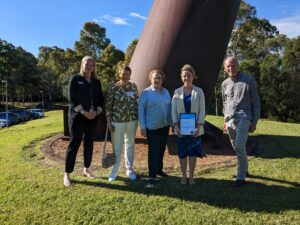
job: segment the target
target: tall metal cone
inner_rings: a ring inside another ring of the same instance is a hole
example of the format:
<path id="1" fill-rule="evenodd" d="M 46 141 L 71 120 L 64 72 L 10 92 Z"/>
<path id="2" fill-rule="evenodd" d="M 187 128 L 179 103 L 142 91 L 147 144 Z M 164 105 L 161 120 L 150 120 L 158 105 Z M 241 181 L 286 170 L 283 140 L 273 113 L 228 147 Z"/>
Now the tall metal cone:
<path id="1" fill-rule="evenodd" d="M 180 68 L 185 64 L 191 64 L 195 69 L 199 79 L 194 82 L 204 90 L 207 105 L 212 95 L 223 60 L 237 13 L 239 8 L 240 0 L 155 0 L 151 11 L 130 63 L 132 71 L 132 79 L 138 86 L 139 92 L 148 86 L 150 82 L 148 78 L 148 73 L 153 69 L 160 69 L 166 73 L 166 80 L 164 85 L 169 91 L 172 96 L 174 90 L 182 85 L 180 78 Z"/>

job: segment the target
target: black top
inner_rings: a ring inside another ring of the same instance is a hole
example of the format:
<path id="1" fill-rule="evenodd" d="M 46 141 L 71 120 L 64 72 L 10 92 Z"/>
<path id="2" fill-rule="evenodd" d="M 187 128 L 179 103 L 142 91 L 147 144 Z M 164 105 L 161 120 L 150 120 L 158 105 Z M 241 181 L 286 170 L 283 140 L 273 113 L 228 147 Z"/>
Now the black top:
<path id="1" fill-rule="evenodd" d="M 98 79 L 94 79 L 92 78 L 89 83 L 84 77 L 79 74 L 75 75 L 73 75 L 70 79 L 68 87 L 68 91 L 69 109 L 69 114 L 70 118 L 74 118 L 78 113 L 73 109 L 79 105 L 81 105 L 85 111 L 90 111 L 91 108 L 95 110 L 96 111 L 99 106 L 103 108 L 104 103 L 103 105 L 104 100 L 103 99 L 103 95 L 100 81 Z"/>

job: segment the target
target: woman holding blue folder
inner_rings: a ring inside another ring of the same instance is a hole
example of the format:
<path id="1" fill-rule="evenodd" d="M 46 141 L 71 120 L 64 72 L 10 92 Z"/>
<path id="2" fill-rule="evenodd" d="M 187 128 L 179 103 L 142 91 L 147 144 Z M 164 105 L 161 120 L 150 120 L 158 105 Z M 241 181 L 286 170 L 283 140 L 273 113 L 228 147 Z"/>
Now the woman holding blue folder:
<path id="1" fill-rule="evenodd" d="M 196 165 L 197 157 L 202 157 L 201 142 L 200 136 L 204 134 L 203 126 L 205 119 L 205 98 L 202 89 L 193 85 L 193 81 L 196 77 L 194 68 L 189 65 L 184 65 L 181 70 L 181 79 L 183 83 L 183 86 L 175 90 L 172 100 L 172 120 L 174 127 L 174 131 L 177 136 L 178 154 L 182 173 L 181 184 L 185 185 L 188 179 L 190 185 L 195 185 L 194 174 L 195 167 Z M 189 164 L 189 178 L 187 178 L 187 164 Z M 191 126 L 191 122 L 194 122 L 195 126 Z"/>

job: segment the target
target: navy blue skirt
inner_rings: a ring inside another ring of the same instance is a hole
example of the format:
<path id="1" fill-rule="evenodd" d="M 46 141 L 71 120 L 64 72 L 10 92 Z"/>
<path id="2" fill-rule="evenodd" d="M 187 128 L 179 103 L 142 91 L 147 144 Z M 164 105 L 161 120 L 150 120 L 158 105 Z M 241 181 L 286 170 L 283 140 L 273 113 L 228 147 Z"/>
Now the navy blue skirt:
<path id="1" fill-rule="evenodd" d="M 186 158 L 187 156 L 194 157 L 194 156 L 202 158 L 203 156 L 203 154 L 201 146 L 201 138 L 200 136 L 196 137 L 192 136 L 182 136 L 184 137 L 179 137 L 177 138 L 178 154 L 179 158 Z"/>

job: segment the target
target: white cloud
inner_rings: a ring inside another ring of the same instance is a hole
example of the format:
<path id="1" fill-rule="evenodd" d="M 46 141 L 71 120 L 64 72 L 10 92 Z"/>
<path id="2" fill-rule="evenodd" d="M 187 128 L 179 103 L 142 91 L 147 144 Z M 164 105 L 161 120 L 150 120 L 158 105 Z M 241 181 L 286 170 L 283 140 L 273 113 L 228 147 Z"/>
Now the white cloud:
<path id="1" fill-rule="evenodd" d="M 127 19 L 126 18 L 116 17 L 106 14 L 102 16 L 101 15 L 101 19 L 103 19 L 112 23 L 116 25 L 126 25 L 124 26 L 128 25 L 126 26 L 130 25 L 127 21 Z"/>
<path id="2" fill-rule="evenodd" d="M 105 23 L 105 20 L 101 19 L 94 18 L 93 21 L 96 23 L 100 24 L 101 23 Z"/>
<path id="3" fill-rule="evenodd" d="M 296 16 L 287 17 L 273 20 L 269 21 L 272 22 L 270 23 L 276 26 L 280 32 L 281 33 L 286 35 L 290 38 L 294 38 L 298 36 L 300 36 L 300 15 L 296 15 Z"/>
<path id="4" fill-rule="evenodd" d="M 131 12 L 129 15 L 132 17 L 138 18 L 144 20 L 146 20 L 148 18 L 139 14 L 140 13 Z"/>

